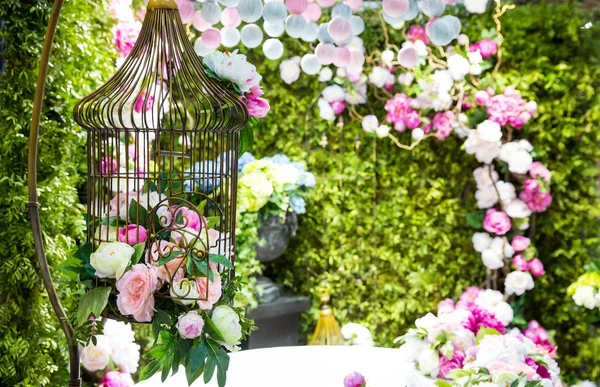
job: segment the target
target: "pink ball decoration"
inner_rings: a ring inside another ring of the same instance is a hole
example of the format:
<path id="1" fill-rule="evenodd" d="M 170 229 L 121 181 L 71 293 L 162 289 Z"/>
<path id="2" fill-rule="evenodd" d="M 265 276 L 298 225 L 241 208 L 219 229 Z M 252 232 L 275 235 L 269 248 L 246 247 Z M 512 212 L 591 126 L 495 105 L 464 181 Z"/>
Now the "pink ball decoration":
<path id="1" fill-rule="evenodd" d="M 338 0 L 317 0 L 317 2 L 321 7 L 326 8 L 333 6 L 336 2 Z"/>
<path id="2" fill-rule="evenodd" d="M 409 7 L 409 0 L 383 0 L 383 11 L 389 16 L 393 18 L 397 18 L 403 16 L 407 11 Z"/>
<path id="3" fill-rule="evenodd" d="M 301 15 L 311 22 L 316 22 L 321 17 L 322 13 L 321 7 L 318 4 L 314 3 L 308 3 L 307 9 Z"/>
<path id="4" fill-rule="evenodd" d="M 364 64 L 365 60 L 364 54 L 363 54 L 362 50 L 355 48 L 349 48 L 350 54 L 350 59 L 347 66 L 354 68 L 358 68 L 362 66 Z"/>
<path id="5" fill-rule="evenodd" d="M 419 59 L 417 51 L 412 47 L 404 47 L 399 51 L 398 56 L 398 60 L 401 65 L 406 68 L 410 69 L 414 68 L 417 64 Z"/>
<path id="6" fill-rule="evenodd" d="M 351 8 L 354 12 L 358 11 L 363 2 L 363 0 L 345 0 L 343 3 Z"/>
<path id="7" fill-rule="evenodd" d="M 221 22 L 224 27 L 233 28 L 237 28 L 241 23 L 241 19 L 239 14 L 237 10 L 237 8 L 226 8 L 222 11 L 221 16 Z"/>
<path id="8" fill-rule="evenodd" d="M 347 66 L 351 58 L 351 53 L 348 48 L 344 47 L 337 47 L 333 63 L 336 67 L 342 67 L 342 68 Z"/>
<path id="9" fill-rule="evenodd" d="M 336 48 L 333 44 L 325 43 L 319 43 L 315 50 L 315 54 L 317 58 L 322 65 L 327 65 L 332 64 L 336 55 Z"/>
<path id="10" fill-rule="evenodd" d="M 218 48 L 221 44 L 221 35 L 219 31 L 211 28 L 212 29 L 208 29 L 202 33 L 201 38 L 202 44 L 206 47 L 210 49 L 214 49 Z"/>
<path id="11" fill-rule="evenodd" d="M 189 0 L 176 0 L 178 7 L 182 20 L 183 23 L 186 24 L 191 22 L 193 18 L 195 13 L 195 9 L 193 3 Z"/>
<path id="12" fill-rule="evenodd" d="M 306 11 L 308 6 L 308 1 L 306 0 L 286 0 L 286 6 L 288 10 L 291 14 L 295 14 L 299 15 Z"/>
<path id="13" fill-rule="evenodd" d="M 351 25 L 349 21 L 340 16 L 336 16 L 328 25 L 328 33 L 334 40 L 338 41 L 342 41 L 348 38 L 351 34 Z"/>
<path id="14" fill-rule="evenodd" d="M 206 30 L 212 26 L 204 20 L 201 15 L 201 14 L 200 10 L 194 14 L 192 21 L 192 23 L 195 29 L 202 32 Z"/>

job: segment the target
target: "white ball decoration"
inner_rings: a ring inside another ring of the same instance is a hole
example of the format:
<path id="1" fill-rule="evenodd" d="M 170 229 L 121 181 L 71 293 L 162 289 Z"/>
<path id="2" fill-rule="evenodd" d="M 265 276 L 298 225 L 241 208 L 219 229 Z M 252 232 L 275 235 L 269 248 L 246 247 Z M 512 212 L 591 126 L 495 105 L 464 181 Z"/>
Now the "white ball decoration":
<path id="1" fill-rule="evenodd" d="M 317 36 L 318 40 L 322 43 L 332 43 L 334 42 L 333 38 L 329 35 L 328 29 L 329 23 L 322 23 L 324 24 L 320 24 L 317 32 Z"/>
<path id="2" fill-rule="evenodd" d="M 339 16 L 347 20 L 349 20 L 352 16 L 352 9 L 347 5 L 343 4 L 339 4 L 335 6 L 334 6 L 331 12 L 331 17 L 332 19 L 338 16 Z"/>
<path id="3" fill-rule="evenodd" d="M 214 49 L 205 46 L 202 41 L 202 38 L 198 38 L 195 42 L 194 47 L 196 54 L 202 57 L 214 51 Z"/>
<path id="4" fill-rule="evenodd" d="M 283 3 L 279 2 L 272 2 L 265 5 L 263 11 L 263 18 L 266 22 L 273 23 L 279 22 L 282 23 L 285 19 L 287 15 L 287 11 L 286 7 Z"/>
<path id="5" fill-rule="evenodd" d="M 444 46 L 448 44 L 459 35 L 461 26 L 459 21 L 455 16 L 448 15 L 435 20 L 429 24 L 426 30 L 428 36 L 433 43 L 440 46 Z"/>
<path id="6" fill-rule="evenodd" d="M 241 37 L 238 29 L 229 27 L 225 27 L 221 29 L 221 44 L 225 47 L 229 48 L 234 47 L 238 45 Z"/>
<path id="7" fill-rule="evenodd" d="M 238 12 L 242 20 L 247 23 L 252 23 L 256 21 L 261 18 L 263 10 L 263 4 L 261 0 L 240 0 L 237 7 Z"/>
<path id="8" fill-rule="evenodd" d="M 336 2 L 338 0 L 317 0 L 317 2 L 321 7 L 326 8 L 333 6 Z"/>
<path id="9" fill-rule="evenodd" d="M 409 8 L 409 0 L 383 0 L 383 12 L 389 16 L 396 18 L 403 16 L 407 12 Z"/>
<path id="10" fill-rule="evenodd" d="M 390 16 L 385 13 L 383 13 L 383 17 L 385 21 L 395 29 L 399 29 L 403 27 L 404 25 L 404 18 L 402 17 L 398 17 L 394 18 Z"/>
<path id="11" fill-rule="evenodd" d="M 308 27 L 308 22 L 303 16 L 299 15 L 291 15 L 286 18 L 285 23 L 285 29 L 288 35 L 293 38 L 300 38 L 305 31 Z"/>
<path id="12" fill-rule="evenodd" d="M 444 2 L 441 0 L 419 0 L 418 5 L 424 14 L 429 17 L 435 17 L 439 16 L 444 12 L 445 6 Z"/>
<path id="13" fill-rule="evenodd" d="M 277 60 L 282 56 L 284 51 L 284 47 L 281 41 L 277 39 L 269 39 L 264 42 L 263 47 L 263 52 L 268 59 L 273 60 Z"/>
<path id="14" fill-rule="evenodd" d="M 301 68 L 304 72 L 305 73 L 309 75 L 316 75 L 321 69 L 321 63 L 317 60 L 316 55 L 312 54 L 307 54 L 302 57 L 301 64 Z"/>
<path id="15" fill-rule="evenodd" d="M 321 64 L 326 65 L 332 64 L 336 54 L 336 48 L 333 44 L 327 43 L 319 43 L 315 50 L 315 54 L 317 58 Z"/>
<path id="16" fill-rule="evenodd" d="M 334 40 L 338 41 L 342 41 L 348 38 L 352 34 L 351 26 L 350 22 L 342 16 L 335 16 L 329 23 L 327 30 L 329 34 Z"/>
<path id="17" fill-rule="evenodd" d="M 358 68 L 362 67 L 365 61 L 365 57 L 363 51 L 356 48 L 349 48 L 350 54 L 350 59 L 348 63 L 348 67 L 357 68 Z"/>
<path id="18" fill-rule="evenodd" d="M 307 10 L 301 14 L 310 22 L 315 22 L 319 20 L 322 14 L 322 12 L 321 8 L 318 4 L 313 2 L 309 2 L 308 5 Z"/>
<path id="19" fill-rule="evenodd" d="M 265 21 L 263 25 L 263 27 L 267 35 L 274 38 L 282 35 L 285 29 L 283 22 L 269 22 Z"/>
<path id="20" fill-rule="evenodd" d="M 194 15 L 192 19 L 192 24 L 195 29 L 201 32 L 202 32 L 206 30 L 211 27 L 211 24 L 206 22 L 203 18 L 201 14 L 201 11 L 197 11 Z"/>
<path id="21" fill-rule="evenodd" d="M 399 51 L 398 56 L 398 60 L 401 65 L 406 68 L 412 69 L 417 65 L 419 58 L 418 54 L 415 48 L 411 47 L 404 47 Z"/>
<path id="22" fill-rule="evenodd" d="M 409 0 L 409 7 L 405 14 L 401 17 L 406 21 L 409 21 L 414 19 L 418 16 L 420 11 L 418 5 L 417 0 Z"/>
<path id="23" fill-rule="evenodd" d="M 351 30 L 353 35 L 357 36 L 363 33 L 365 29 L 365 25 L 364 21 L 361 17 L 357 16 L 353 16 L 350 18 Z"/>
<path id="24" fill-rule="evenodd" d="M 226 7 L 234 7 L 238 5 L 238 0 L 218 0 L 218 2 L 222 5 Z"/>
<path id="25" fill-rule="evenodd" d="M 336 49 L 336 53 L 334 58 L 333 63 L 336 67 L 345 67 L 349 62 L 351 58 L 351 54 L 348 48 L 344 47 L 337 47 Z"/>
<path id="26" fill-rule="evenodd" d="M 309 23 L 308 26 L 304 32 L 301 37 L 302 40 L 306 42 L 312 42 L 316 40 L 317 39 L 318 25 L 315 23 Z"/>
<path id="27" fill-rule="evenodd" d="M 217 4 L 213 2 L 208 1 L 203 4 L 201 10 L 201 15 L 203 20 L 212 25 L 217 23 L 220 21 L 221 11 L 221 7 Z"/>
<path id="28" fill-rule="evenodd" d="M 255 24 L 246 24 L 241 30 L 241 41 L 244 46 L 248 48 L 254 48 L 258 47 L 261 43 L 263 39 L 263 34 L 261 29 Z"/>

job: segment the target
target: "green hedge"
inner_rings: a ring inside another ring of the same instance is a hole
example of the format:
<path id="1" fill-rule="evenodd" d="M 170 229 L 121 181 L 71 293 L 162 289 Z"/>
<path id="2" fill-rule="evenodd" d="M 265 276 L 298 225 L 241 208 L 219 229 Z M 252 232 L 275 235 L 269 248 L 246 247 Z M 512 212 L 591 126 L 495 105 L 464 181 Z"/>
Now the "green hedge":
<path id="1" fill-rule="evenodd" d="M 5 21 L 0 34 L 5 40 L 6 51 L 2 54 L 7 61 L 6 74 L 0 74 L 0 341 L 0 385 L 37 387 L 66 385 L 68 365 L 67 361 L 66 344 L 44 290 L 40 277 L 26 210 L 27 199 L 27 146 L 32 108 L 32 102 L 43 40 L 51 5 L 49 1 L 23 1 L 7 0 L 0 6 L 0 19 Z M 74 246 L 74 238 L 81 236 L 83 206 L 79 205 L 77 187 L 83 182 L 80 172 L 84 166 L 84 133 L 73 123 L 71 111 L 76 100 L 96 87 L 101 80 L 105 80 L 114 67 L 107 53 L 111 52 L 109 44 L 110 32 L 107 13 L 97 12 L 98 7 L 107 7 L 107 1 L 90 3 L 84 0 L 68 0 L 65 5 L 60 22 L 52 59 L 41 129 L 39 161 L 39 191 L 41 206 L 41 218 L 48 257 L 54 269 L 65 259 L 67 251 Z M 65 306 L 72 309 L 74 300 L 63 278 L 54 270 Z"/>
<path id="2" fill-rule="evenodd" d="M 266 119 L 263 132 L 256 136 L 255 155 L 260 156 L 283 152 L 296 159 L 306 160 L 310 170 L 318 174 L 318 184 L 308 202 L 307 214 L 300 217 L 300 228 L 285 256 L 266 267 L 265 274 L 272 275 L 298 293 L 313 295 L 313 309 L 304 316 L 302 332 L 309 336 L 318 315 L 318 291 L 323 284 L 331 290 L 338 320 L 361 322 L 372 328 L 379 345 L 391 346 L 394 338 L 404 333 L 417 317 L 434 310 L 441 298 L 457 296 L 467 285 L 479 285 L 485 277 L 485 270 L 470 240 L 473 231 L 465 226 L 464 214 L 476 208 L 473 197 L 475 188 L 471 172 L 478 163 L 461 149 L 461 141 L 454 136 L 442 142 L 430 140 L 410 152 L 397 149 L 386 140 L 375 140 L 362 136 L 359 123 L 347 121 L 343 129 L 318 119 L 316 109 L 309 110 L 308 126 L 305 131 L 305 114 L 321 85 L 305 75 L 290 87 L 281 83 L 276 62 L 267 61 L 260 68 L 273 109 Z M 503 20 L 506 39 L 505 56 L 499 88 L 512 83 L 527 97 L 536 99 L 540 105 L 538 116 L 517 135 L 528 138 L 535 146 L 537 157 L 553 171 L 553 194 L 555 199 L 549 211 L 538 217 L 534 241 L 546 266 L 546 276 L 536 281 L 536 288 L 526 296 L 527 318 L 537 319 L 549 329 L 556 329 L 561 365 L 566 372 L 597 379 L 600 375 L 600 340 L 595 329 L 585 322 L 584 310 L 576 308 L 566 294 L 566 287 L 583 272 L 583 266 L 598 247 L 600 205 L 595 179 L 599 172 L 596 164 L 600 159 L 598 122 L 600 105 L 596 90 L 600 89 L 597 44 L 593 39 L 599 28 L 581 29 L 587 21 L 584 13 L 570 5 L 523 6 L 507 13 Z M 479 29 L 493 27 L 491 15 L 473 17 L 466 27 L 475 38 Z M 381 29 L 371 20 L 362 39 L 382 42 Z M 325 133 L 329 144 L 324 150 L 319 143 Z M 356 136 L 363 142 L 356 148 Z M 382 114 L 383 105 L 374 107 Z"/>

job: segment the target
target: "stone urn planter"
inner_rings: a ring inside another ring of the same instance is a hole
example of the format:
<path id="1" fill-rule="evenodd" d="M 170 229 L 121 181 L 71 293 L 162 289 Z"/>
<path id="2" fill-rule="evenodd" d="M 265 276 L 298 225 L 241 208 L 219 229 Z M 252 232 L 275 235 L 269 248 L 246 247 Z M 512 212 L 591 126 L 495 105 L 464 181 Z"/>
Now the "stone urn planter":
<path id="1" fill-rule="evenodd" d="M 284 253 L 288 246 L 289 241 L 291 237 L 295 236 L 298 226 L 297 214 L 293 212 L 288 212 L 283 221 L 280 216 L 272 215 L 268 215 L 259 229 L 259 243 L 256 247 L 257 255 L 257 259 L 262 262 L 269 262 L 279 257 Z"/>

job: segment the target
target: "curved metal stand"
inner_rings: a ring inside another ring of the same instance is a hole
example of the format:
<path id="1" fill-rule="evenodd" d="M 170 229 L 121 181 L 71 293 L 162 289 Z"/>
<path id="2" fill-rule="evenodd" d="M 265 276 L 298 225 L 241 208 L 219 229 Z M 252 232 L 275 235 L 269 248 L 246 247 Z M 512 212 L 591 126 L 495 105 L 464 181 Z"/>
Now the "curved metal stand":
<path id="1" fill-rule="evenodd" d="M 37 159 L 39 132 L 43 101 L 51 52 L 58 21 L 64 0 L 55 0 L 53 6 L 49 20 L 44 42 L 35 93 L 32 119 L 30 129 L 28 157 L 28 179 L 29 201 L 28 205 L 32 231 L 42 279 L 55 313 L 68 342 L 70 361 L 70 374 L 69 387 L 80 387 L 82 383 L 80 376 L 80 365 L 78 344 L 72 340 L 73 334 L 73 328 L 69 322 L 54 286 L 45 253 L 41 228 L 37 190 Z"/>

